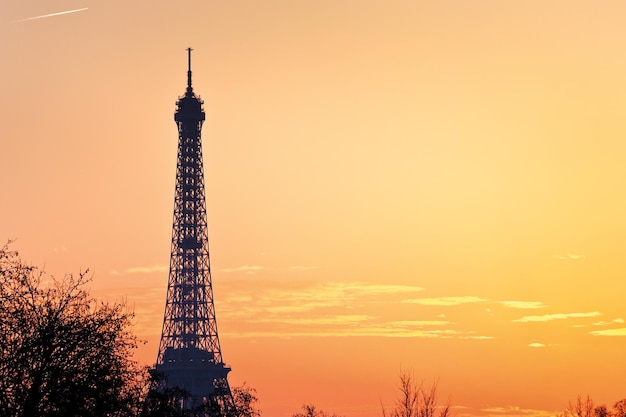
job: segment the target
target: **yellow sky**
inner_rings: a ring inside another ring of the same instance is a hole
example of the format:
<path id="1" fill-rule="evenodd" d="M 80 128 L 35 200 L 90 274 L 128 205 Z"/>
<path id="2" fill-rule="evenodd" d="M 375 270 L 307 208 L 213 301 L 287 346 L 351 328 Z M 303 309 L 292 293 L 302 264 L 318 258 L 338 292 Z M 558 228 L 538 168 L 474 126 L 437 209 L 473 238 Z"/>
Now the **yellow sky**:
<path id="1" fill-rule="evenodd" d="M 265 416 L 288 417 L 306 402 L 347 417 L 380 416 L 380 403 L 393 401 L 400 369 L 413 369 L 418 379 L 439 379 L 440 395 L 452 403 L 458 416 L 538 416 L 563 408 L 580 393 L 607 404 L 624 397 L 626 382 L 626 313 L 623 308 L 626 237 L 626 34 L 624 1 L 488 1 L 260 0 L 166 2 L 109 0 L 5 1 L 0 4 L 0 177 L 2 192 L 0 235 L 16 240 L 23 257 L 57 275 L 89 267 L 93 274 L 92 292 L 98 297 L 127 300 L 137 313 L 136 332 L 149 342 L 137 354 L 146 364 L 155 361 L 164 305 L 173 203 L 177 132 L 173 119 L 174 103 L 186 86 L 186 47 L 193 47 L 193 88 L 204 99 L 207 118 L 203 131 L 210 245 L 217 314 L 224 359 L 232 366 L 231 385 L 246 382 L 257 389 Z"/>

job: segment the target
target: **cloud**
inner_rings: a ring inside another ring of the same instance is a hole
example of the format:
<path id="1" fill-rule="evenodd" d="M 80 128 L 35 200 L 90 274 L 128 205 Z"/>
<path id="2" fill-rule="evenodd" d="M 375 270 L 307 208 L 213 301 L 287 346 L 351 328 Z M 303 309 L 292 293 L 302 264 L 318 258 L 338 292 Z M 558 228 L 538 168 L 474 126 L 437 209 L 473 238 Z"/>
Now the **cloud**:
<path id="1" fill-rule="evenodd" d="M 592 323 L 595 326 L 603 326 L 610 325 L 614 323 L 620 323 L 620 324 L 624 323 L 624 320 L 621 318 L 617 318 L 609 322 L 603 321 Z"/>
<path id="2" fill-rule="evenodd" d="M 618 328 L 616 329 L 598 330 L 589 332 L 589 334 L 596 336 L 626 336 L 626 328 Z"/>
<path id="3" fill-rule="evenodd" d="M 432 326 L 441 326 L 448 325 L 453 323 L 447 321 L 427 320 L 420 320 L 416 321 L 392 321 L 387 323 L 393 326 L 413 326 L 417 327 Z"/>
<path id="4" fill-rule="evenodd" d="M 572 318 L 582 318 L 597 317 L 602 314 L 599 312 L 588 312 L 584 313 L 563 313 L 551 314 L 532 316 L 525 316 L 519 319 L 512 320 L 514 322 L 545 322 L 555 320 L 565 319 Z"/>
<path id="5" fill-rule="evenodd" d="M 146 277 L 146 279 L 138 277 L 135 279 L 127 279 L 122 282 L 118 282 L 114 285 L 102 288 L 95 289 L 91 292 L 97 299 L 110 300 L 120 300 L 126 304 L 134 313 L 133 324 L 133 331 L 139 338 L 144 339 L 150 338 L 160 334 L 163 321 L 163 317 L 166 298 L 166 286 L 154 285 L 154 279 Z"/>
<path id="6" fill-rule="evenodd" d="M 297 318 L 289 317 L 285 317 L 278 319 L 260 319 L 259 322 L 268 322 L 303 325 L 346 325 L 359 324 L 371 320 L 373 317 L 366 315 L 335 315 L 337 316 L 323 317 L 303 317 Z"/>
<path id="7" fill-rule="evenodd" d="M 538 348 L 545 347 L 546 345 L 541 343 L 533 342 L 535 343 L 531 343 L 528 345 L 529 347 Z"/>
<path id="8" fill-rule="evenodd" d="M 338 305 L 337 303 L 329 300 L 321 300 L 319 301 L 306 301 L 299 304 L 277 305 L 263 307 L 261 310 L 269 313 L 276 314 L 283 314 L 303 312 L 307 312 L 317 308 L 325 308 L 334 307 Z"/>
<path id="9" fill-rule="evenodd" d="M 423 287 L 416 286 L 400 285 L 374 284 L 355 282 L 357 283 L 330 283 L 328 287 L 341 291 L 349 293 L 365 295 L 366 294 L 373 295 L 392 294 L 409 293 L 423 291 Z"/>
<path id="10" fill-rule="evenodd" d="M 470 303 L 475 303 L 488 301 L 485 299 L 473 296 L 454 296 L 452 297 L 445 297 L 425 298 L 411 299 L 402 301 L 405 303 L 419 304 L 423 305 L 436 306 L 453 306 Z"/>
<path id="11" fill-rule="evenodd" d="M 587 256 L 576 254 L 569 253 L 565 255 L 553 255 L 554 258 L 562 260 L 578 260 L 583 259 Z"/>
<path id="12" fill-rule="evenodd" d="M 252 295 L 238 295 L 234 296 L 230 296 L 227 301 L 233 303 L 248 303 L 253 302 L 254 299 Z"/>
<path id="13" fill-rule="evenodd" d="M 489 416 L 493 415 L 512 416 L 522 416 L 543 417 L 552 416 L 556 413 L 554 411 L 540 410 L 534 409 L 522 408 L 518 406 L 508 406 L 504 407 L 490 407 L 480 410 L 485 413 Z"/>
<path id="14" fill-rule="evenodd" d="M 535 301 L 501 301 L 500 304 L 504 305 L 511 308 L 520 309 L 538 309 L 548 307 L 541 302 Z"/>
<path id="15" fill-rule="evenodd" d="M 233 272 L 244 272 L 248 274 L 253 274 L 263 269 L 263 267 L 254 265 L 245 265 L 237 267 L 225 268 L 221 269 L 220 272 L 224 272 L 228 273 Z"/>
<path id="16" fill-rule="evenodd" d="M 374 284 L 359 282 L 331 282 L 327 283 L 295 281 L 291 280 L 258 282 L 242 277 L 222 282 L 226 287 L 221 290 L 225 295 L 218 304 L 220 320 L 230 321 L 231 337 L 253 338 L 258 337 L 374 337 L 397 338 L 432 338 L 488 340 L 494 338 L 470 329 L 456 329 L 456 323 L 433 317 L 416 318 L 409 320 L 395 312 L 389 305 L 396 305 L 424 288 L 410 285 Z"/>
<path id="17" fill-rule="evenodd" d="M 121 272 L 117 270 L 110 270 L 110 274 L 114 275 L 127 274 L 141 274 L 161 272 L 169 272 L 169 265 L 162 265 L 156 264 L 152 266 L 144 266 L 134 267 L 128 268 Z"/>
<path id="18" fill-rule="evenodd" d="M 477 335 L 475 331 L 459 331 L 451 329 L 431 330 L 423 330 L 419 329 L 409 330 L 402 328 L 395 328 L 384 323 L 381 325 L 366 326 L 362 325 L 352 327 L 332 329 L 333 328 L 316 329 L 312 329 L 304 327 L 297 327 L 291 330 L 287 329 L 271 330 L 258 330 L 229 333 L 229 337 L 249 338 L 247 337 L 282 337 L 286 338 L 301 337 L 374 337 L 397 338 L 421 338 L 464 339 L 487 340 L 494 339 L 490 336 Z"/>
<path id="19" fill-rule="evenodd" d="M 290 266 L 287 268 L 291 271 L 307 271 L 312 270 L 320 268 L 316 266 L 309 266 L 293 265 L 295 266 Z"/>
<path id="20" fill-rule="evenodd" d="M 85 7 L 85 8 L 76 9 L 59 12 L 48 14 L 31 17 L 19 20 L 16 21 L 16 23 L 45 18 L 50 17 L 58 16 L 68 14 L 84 11 L 89 9 Z"/>
<path id="21" fill-rule="evenodd" d="M 247 282 L 242 283 L 242 278 L 236 281 L 230 280 L 223 282 L 230 287 L 225 289 L 226 296 L 220 300 L 220 306 L 227 314 L 240 319 L 255 318 L 262 314 L 282 315 L 300 313 L 333 308 L 354 309 L 366 304 L 379 304 L 388 302 L 399 303 L 398 298 L 423 290 L 422 287 L 402 285 L 387 285 L 356 282 L 347 283 L 339 282 L 322 283 L 293 281 L 279 282 L 254 282 L 255 287 L 251 287 Z M 243 298 L 247 302 L 239 302 Z"/>
<path id="22" fill-rule="evenodd" d="M 169 266 L 167 265 L 159 265 L 157 264 L 152 266 L 146 267 L 135 267 L 127 269 L 123 272 L 131 274 L 136 273 L 145 273 L 164 272 L 168 272 L 169 270 Z"/>

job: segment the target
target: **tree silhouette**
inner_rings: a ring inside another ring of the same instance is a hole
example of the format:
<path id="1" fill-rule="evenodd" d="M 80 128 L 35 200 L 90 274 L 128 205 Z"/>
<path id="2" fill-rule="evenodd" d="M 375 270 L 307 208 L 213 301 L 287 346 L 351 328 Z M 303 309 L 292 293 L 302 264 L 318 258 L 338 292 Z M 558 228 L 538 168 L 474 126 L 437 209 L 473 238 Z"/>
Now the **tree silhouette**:
<path id="1" fill-rule="evenodd" d="M 564 415 L 566 417 L 595 417 L 594 408 L 594 402 L 588 395 L 584 398 L 578 394 L 576 401 L 573 403 L 570 401 Z"/>
<path id="2" fill-rule="evenodd" d="M 256 390 L 246 385 L 232 389 L 236 406 L 231 415 L 223 416 L 221 409 L 209 401 L 191 409 L 182 408 L 179 399 L 189 396 L 183 389 L 166 387 L 164 376 L 152 369 L 139 367 L 132 359 L 132 352 L 137 346 L 137 340 L 129 328 L 133 315 L 123 303 L 103 303 L 91 298 L 84 288 L 89 281 L 87 271 L 57 279 L 32 266 L 24 264 L 16 251 L 11 251 L 8 244 L 0 248 L 0 417 L 83 417 L 261 417 Z"/>
<path id="3" fill-rule="evenodd" d="M 400 396 L 396 401 L 393 407 L 387 411 L 383 405 L 382 411 L 383 417 L 446 417 L 450 415 L 450 405 L 439 406 L 437 402 L 437 389 L 438 385 L 435 381 L 430 388 L 426 388 L 423 383 L 417 384 L 412 373 L 405 371 L 400 374 Z"/>
<path id="4" fill-rule="evenodd" d="M 149 380 L 146 385 L 146 394 L 139 408 L 138 417 L 260 417 L 261 411 L 258 405 L 258 400 L 255 389 L 250 387 L 245 383 L 241 386 L 233 388 L 232 392 L 235 405 L 235 408 L 230 410 L 224 415 L 223 408 L 209 400 L 194 407 L 183 407 L 183 399 L 188 398 L 190 393 L 179 387 L 168 387 L 166 383 L 166 375 L 149 368 L 148 373 Z"/>
<path id="5" fill-rule="evenodd" d="M 131 314 L 123 304 L 96 302 L 83 288 L 89 280 L 85 271 L 76 276 L 68 275 L 61 279 L 50 277 L 36 268 L 23 263 L 16 252 L 10 251 L 8 244 L 0 249 L 0 415 L 10 417 L 33 416 L 129 416 L 134 414 L 141 395 L 142 372 L 131 359 L 131 351 L 136 348 L 136 339 L 130 331 Z"/>
<path id="6" fill-rule="evenodd" d="M 616 402 L 611 410 L 605 405 L 596 406 L 593 401 L 588 395 L 585 397 L 578 395 L 576 402 L 570 402 L 564 412 L 557 414 L 557 417 L 626 417 L 626 399 L 623 399 Z"/>
<path id="7" fill-rule="evenodd" d="M 304 404 L 302 407 L 302 412 L 293 414 L 292 417 L 340 417 L 335 414 L 330 414 L 322 410 L 311 404 Z"/>
<path id="8" fill-rule="evenodd" d="M 626 417 L 626 399 L 623 399 L 616 402 L 613 407 L 613 417 Z"/>
<path id="9" fill-rule="evenodd" d="M 250 387 L 245 383 L 241 386 L 233 388 L 233 396 L 235 404 L 236 413 L 236 417 L 261 417 L 261 411 L 258 404 L 259 402 L 255 388 Z"/>

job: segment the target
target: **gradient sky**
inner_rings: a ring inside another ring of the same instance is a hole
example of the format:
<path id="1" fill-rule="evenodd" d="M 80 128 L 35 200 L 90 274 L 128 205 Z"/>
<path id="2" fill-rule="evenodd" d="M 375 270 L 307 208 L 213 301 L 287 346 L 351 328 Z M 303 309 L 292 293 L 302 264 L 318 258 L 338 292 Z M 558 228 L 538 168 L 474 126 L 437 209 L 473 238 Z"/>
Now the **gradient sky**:
<path id="1" fill-rule="evenodd" d="M 256 387 L 264 416 L 289 417 L 306 402 L 347 417 L 381 416 L 380 405 L 393 402 L 401 369 L 412 369 L 419 381 L 439 380 L 439 396 L 453 405 L 457 416 L 549 416 L 583 393 L 607 405 L 626 396 L 626 312 L 624 308 L 626 257 L 626 2 L 620 0 L 490 0 L 265 0 L 189 1 L 3 0 L 0 4 L 0 185 L 0 239 L 13 239 L 23 258 L 57 276 L 87 268 L 93 273 L 92 295 L 110 300 L 126 300 L 137 312 L 135 332 L 148 342 L 139 348 L 138 359 L 148 365 L 156 360 L 167 282 L 176 160 L 175 100 L 186 89 L 186 47 L 193 47 L 194 90 L 205 100 L 206 122 L 203 130 L 209 230 L 216 309 L 224 358 L 232 367 L 230 384 Z"/>

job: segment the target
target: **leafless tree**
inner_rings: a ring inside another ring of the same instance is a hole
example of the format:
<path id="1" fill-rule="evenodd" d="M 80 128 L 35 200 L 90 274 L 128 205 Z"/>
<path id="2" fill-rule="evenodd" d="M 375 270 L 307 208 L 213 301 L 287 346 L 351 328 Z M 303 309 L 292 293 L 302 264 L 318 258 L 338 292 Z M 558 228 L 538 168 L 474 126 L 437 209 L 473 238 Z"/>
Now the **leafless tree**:
<path id="1" fill-rule="evenodd" d="M 575 403 L 570 402 L 568 407 L 566 411 L 568 411 L 572 417 L 595 417 L 593 412 L 594 408 L 594 403 L 592 399 L 587 395 L 585 399 L 579 395 Z"/>
<path id="2" fill-rule="evenodd" d="M 255 388 L 250 387 L 244 382 L 243 386 L 234 387 L 232 392 L 235 404 L 236 413 L 236 417 L 261 417 L 261 411 L 259 407 L 259 402 Z"/>
<path id="3" fill-rule="evenodd" d="M 557 417 L 626 417 L 626 399 L 623 399 L 615 403 L 612 409 L 610 409 L 605 405 L 600 405 L 596 406 L 593 401 L 589 396 L 583 397 L 579 395 L 574 403 L 570 401 L 564 412 L 557 414 Z"/>
<path id="4" fill-rule="evenodd" d="M 311 404 L 306 404 L 302 406 L 302 412 L 293 414 L 292 417 L 340 417 L 335 414 L 330 414 L 322 410 Z"/>
<path id="5" fill-rule="evenodd" d="M 626 417 L 626 399 L 623 399 L 616 402 L 613 407 L 612 416 L 615 417 Z"/>
<path id="6" fill-rule="evenodd" d="M 141 394 L 143 372 L 131 358 L 131 351 L 136 348 L 137 341 L 130 331 L 131 312 L 122 304 L 98 302 L 89 296 L 84 287 L 89 280 L 85 271 L 77 276 L 68 275 L 61 279 L 50 277 L 36 268 L 23 263 L 16 252 L 10 250 L 8 244 L 0 248 L 0 415 L 10 417 L 33 416 L 129 416 L 134 414 Z"/>
<path id="7" fill-rule="evenodd" d="M 400 395 L 393 406 L 389 410 L 382 406 L 382 411 L 383 417 L 448 417 L 450 414 L 450 405 L 439 406 L 437 399 L 437 391 L 438 385 L 435 381 L 429 388 L 425 387 L 423 383 L 418 384 L 411 372 L 405 371 L 400 374 L 400 383 L 399 387 Z"/>

